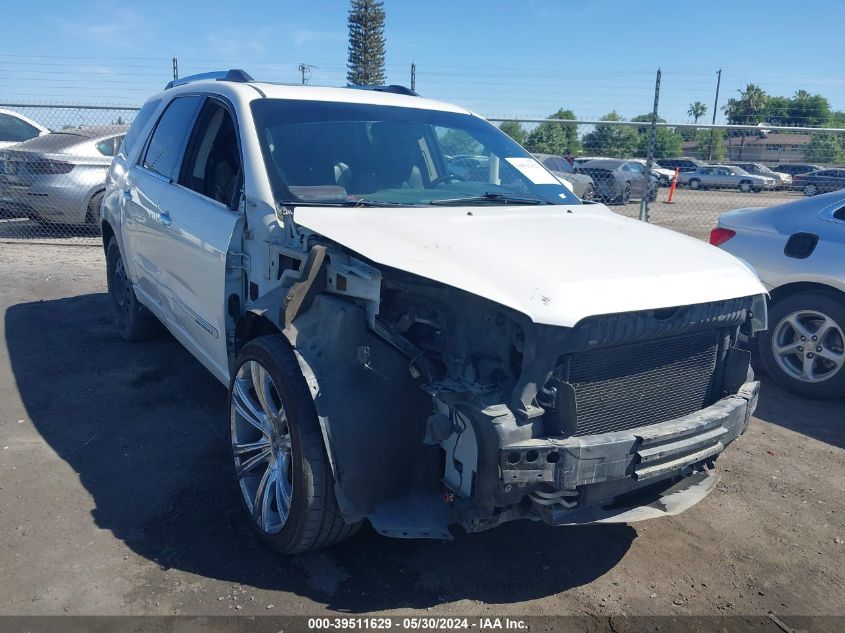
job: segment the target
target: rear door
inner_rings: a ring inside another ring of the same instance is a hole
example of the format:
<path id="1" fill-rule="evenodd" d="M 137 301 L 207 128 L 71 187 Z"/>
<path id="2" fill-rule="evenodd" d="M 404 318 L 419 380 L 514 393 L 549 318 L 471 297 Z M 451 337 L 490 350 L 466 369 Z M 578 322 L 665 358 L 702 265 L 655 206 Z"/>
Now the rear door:
<path id="1" fill-rule="evenodd" d="M 167 233 L 169 218 L 167 214 L 167 198 L 170 194 L 188 132 L 201 103 L 201 96 L 184 96 L 173 99 L 162 114 L 140 154 L 138 161 L 128 171 L 121 199 L 125 261 L 142 302 L 159 314 L 162 308 L 161 281 L 161 265 L 169 244 Z"/>
<path id="2" fill-rule="evenodd" d="M 165 200 L 167 219 L 162 231 L 162 250 L 157 254 L 162 302 L 171 331 L 222 381 L 228 381 L 227 320 L 232 318 L 227 314 L 227 289 L 244 294 L 244 257 L 227 260 L 234 234 L 240 236 L 243 218 L 240 207 L 243 178 L 243 162 L 234 112 L 228 104 L 210 97 L 204 101 L 188 139 L 178 173 Z M 240 239 L 234 250 L 240 251 Z"/>
<path id="3" fill-rule="evenodd" d="M 632 193 L 636 198 L 645 195 L 648 181 L 648 178 L 645 172 L 645 168 L 639 163 L 635 162 L 626 163 L 632 174 L 631 179 Z"/>

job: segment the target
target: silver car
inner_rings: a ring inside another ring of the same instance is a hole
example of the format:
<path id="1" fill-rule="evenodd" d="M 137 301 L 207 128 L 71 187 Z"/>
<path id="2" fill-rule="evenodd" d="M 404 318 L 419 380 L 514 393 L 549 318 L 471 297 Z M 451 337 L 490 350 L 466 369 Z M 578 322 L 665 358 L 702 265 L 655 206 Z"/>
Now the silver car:
<path id="1" fill-rule="evenodd" d="M 782 386 L 804 396 L 823 398 L 845 395 L 845 264 L 845 191 L 838 191 L 767 208 L 735 210 L 722 215 L 711 235 L 712 243 L 742 259 L 754 267 L 770 292 L 769 311 L 769 331 L 760 334 L 757 339 L 760 361 L 769 375 Z"/>
<path id="2" fill-rule="evenodd" d="M 74 224 L 97 224 L 100 203 L 105 186 L 106 175 L 113 156 L 119 147 L 128 127 L 120 126 L 87 127 L 64 130 L 37 137 L 0 151 L 0 207 L 9 214 L 27 217 L 38 221 Z"/>
<path id="3" fill-rule="evenodd" d="M 779 179 L 751 174 L 738 167 L 729 165 L 707 165 L 691 171 L 679 173 L 678 183 L 695 190 L 709 188 L 735 188 L 745 193 L 753 191 L 757 192 L 774 189 L 779 183 Z"/>
<path id="4" fill-rule="evenodd" d="M 740 168 L 751 174 L 776 179 L 776 188 L 783 189 L 787 189 L 791 188 L 793 179 L 791 175 L 786 173 L 774 171 L 762 163 L 750 162 L 731 162 L 730 165 Z"/>
<path id="5" fill-rule="evenodd" d="M 572 185 L 573 193 L 579 198 L 583 200 L 592 200 L 595 194 L 595 185 L 593 180 L 589 175 L 583 174 L 575 173 L 570 163 L 564 157 L 547 154 L 537 153 L 532 155 L 556 176 Z"/>

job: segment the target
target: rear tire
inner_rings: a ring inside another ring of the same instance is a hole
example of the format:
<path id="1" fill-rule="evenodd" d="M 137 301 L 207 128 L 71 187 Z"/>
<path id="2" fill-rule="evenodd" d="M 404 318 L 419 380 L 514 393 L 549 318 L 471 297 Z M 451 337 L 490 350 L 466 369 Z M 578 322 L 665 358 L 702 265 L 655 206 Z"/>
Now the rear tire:
<path id="1" fill-rule="evenodd" d="M 803 192 L 805 196 L 810 197 L 814 196 L 818 194 L 818 187 L 814 184 L 810 183 L 803 187 Z"/>
<path id="2" fill-rule="evenodd" d="M 229 388 L 229 417 L 232 454 L 236 480 L 241 492 L 241 500 L 251 524 L 262 541 L 278 552 L 294 554 L 330 546 L 353 535 L 361 523 L 347 524 L 342 517 L 334 492 L 334 482 L 312 396 L 292 350 L 280 333 L 256 338 L 248 342 L 238 355 Z"/>
<path id="3" fill-rule="evenodd" d="M 98 192 L 90 199 L 87 209 L 85 219 L 85 228 L 98 235 L 100 234 L 100 208 L 104 196 L 104 192 Z"/>
<path id="4" fill-rule="evenodd" d="M 118 332 L 123 339 L 129 341 L 145 340 L 153 337 L 160 332 L 161 325 L 157 318 L 144 306 L 138 301 L 125 267 L 116 239 L 112 238 L 109 242 L 106 253 L 108 293 L 114 320 Z"/>
<path id="5" fill-rule="evenodd" d="M 698 178 L 694 178 L 689 181 L 689 185 L 690 189 L 695 190 L 697 190 L 701 188 L 701 182 Z"/>
<path id="6" fill-rule="evenodd" d="M 770 329 L 758 335 L 758 348 L 760 360 L 769 376 L 782 387 L 801 396 L 824 399 L 845 395 L 845 304 L 835 296 L 816 291 L 808 291 L 790 295 L 774 304 L 769 311 Z"/>

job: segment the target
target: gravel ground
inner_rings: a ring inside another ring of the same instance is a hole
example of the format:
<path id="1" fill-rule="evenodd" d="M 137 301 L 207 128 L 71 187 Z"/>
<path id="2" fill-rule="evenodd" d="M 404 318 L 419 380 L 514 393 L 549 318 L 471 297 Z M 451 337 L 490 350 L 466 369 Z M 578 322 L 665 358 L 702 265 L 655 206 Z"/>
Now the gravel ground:
<path id="1" fill-rule="evenodd" d="M 521 522 L 450 542 L 389 540 L 365 528 L 349 542 L 329 550 L 291 558 L 277 556 L 260 547 L 241 515 L 227 457 L 224 389 L 168 335 L 142 345 L 121 342 L 110 323 L 100 248 L 1 244 L 0 308 L 3 313 L 0 373 L 0 614 L 313 614 L 370 612 L 479 615 L 747 614 L 845 614 L 845 403 L 807 401 L 786 394 L 764 379 L 762 401 L 749 431 L 718 460 L 722 479 L 716 491 L 686 514 L 635 525 L 556 528 Z"/>

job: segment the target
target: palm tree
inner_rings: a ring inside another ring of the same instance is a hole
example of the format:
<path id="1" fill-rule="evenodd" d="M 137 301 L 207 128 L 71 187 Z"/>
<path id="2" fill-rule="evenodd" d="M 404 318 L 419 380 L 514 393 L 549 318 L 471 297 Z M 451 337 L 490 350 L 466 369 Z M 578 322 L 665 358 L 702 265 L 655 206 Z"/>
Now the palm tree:
<path id="1" fill-rule="evenodd" d="M 697 124 L 698 120 L 706 114 L 707 110 L 707 106 L 703 103 L 699 101 L 690 104 L 687 114 L 694 118 L 694 123 Z"/>

